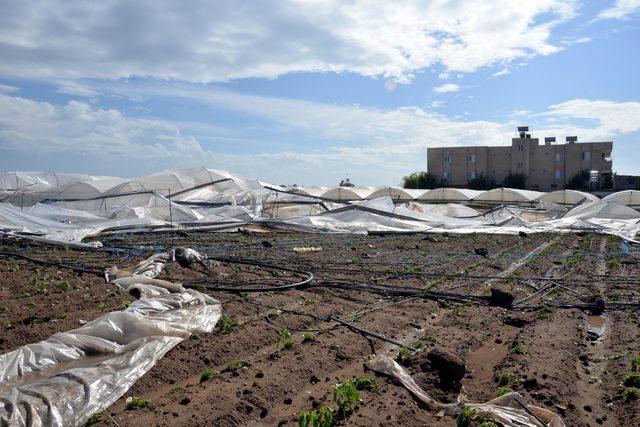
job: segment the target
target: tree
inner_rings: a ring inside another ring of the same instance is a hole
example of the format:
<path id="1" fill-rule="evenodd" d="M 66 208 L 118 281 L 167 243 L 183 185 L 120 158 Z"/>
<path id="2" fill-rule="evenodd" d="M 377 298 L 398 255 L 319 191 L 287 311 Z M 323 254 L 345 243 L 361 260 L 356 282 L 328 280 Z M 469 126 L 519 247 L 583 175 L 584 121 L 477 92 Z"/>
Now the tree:
<path id="1" fill-rule="evenodd" d="M 407 176 L 403 177 L 403 188 L 410 189 L 432 189 L 438 187 L 439 183 L 436 177 L 432 174 L 428 172 L 414 172 Z"/>
<path id="2" fill-rule="evenodd" d="M 494 179 L 490 179 L 482 173 L 470 180 L 469 179 L 468 186 L 469 188 L 475 190 L 488 190 L 493 189 L 497 187 L 497 183 Z"/>
<path id="3" fill-rule="evenodd" d="M 583 190 L 586 186 L 585 184 L 589 181 L 590 177 L 590 170 L 586 169 L 576 174 L 570 178 L 565 186 L 566 189 L 579 190 Z"/>
<path id="4" fill-rule="evenodd" d="M 522 173 L 509 173 L 505 178 L 503 184 L 504 187 L 508 188 L 521 189 L 525 189 L 526 187 L 527 176 Z"/>

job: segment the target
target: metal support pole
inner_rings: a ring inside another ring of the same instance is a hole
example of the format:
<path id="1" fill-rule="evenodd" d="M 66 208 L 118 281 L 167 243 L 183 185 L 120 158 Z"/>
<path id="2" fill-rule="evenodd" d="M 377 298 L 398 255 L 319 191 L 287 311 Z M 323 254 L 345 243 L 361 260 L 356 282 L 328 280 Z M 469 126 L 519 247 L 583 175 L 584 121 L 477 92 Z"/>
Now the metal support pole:
<path id="1" fill-rule="evenodd" d="M 168 196 L 167 198 L 169 202 L 169 206 L 170 220 L 171 228 L 173 228 L 172 213 L 172 205 L 170 197 L 171 197 L 171 190 L 169 187 L 168 192 Z"/>

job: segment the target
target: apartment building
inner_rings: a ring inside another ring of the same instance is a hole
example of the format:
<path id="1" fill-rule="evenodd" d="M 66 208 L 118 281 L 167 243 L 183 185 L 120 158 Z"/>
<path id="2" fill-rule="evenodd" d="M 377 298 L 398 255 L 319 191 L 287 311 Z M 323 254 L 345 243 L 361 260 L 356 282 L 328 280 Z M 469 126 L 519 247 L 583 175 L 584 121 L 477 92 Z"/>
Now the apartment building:
<path id="1" fill-rule="evenodd" d="M 562 189 L 573 176 L 585 170 L 590 171 L 590 181 L 596 186 L 611 177 L 612 169 L 611 155 L 613 142 L 578 142 L 576 137 L 567 137 L 565 143 L 556 143 L 555 137 L 547 137 L 541 145 L 539 138 L 532 138 L 528 127 L 518 127 L 518 134 L 513 138 L 510 146 L 477 146 L 428 148 L 427 157 L 428 172 L 445 182 L 446 186 L 457 187 L 466 187 L 471 180 L 482 174 L 500 184 L 509 173 L 521 173 L 527 176 L 527 189 L 546 191 Z"/>

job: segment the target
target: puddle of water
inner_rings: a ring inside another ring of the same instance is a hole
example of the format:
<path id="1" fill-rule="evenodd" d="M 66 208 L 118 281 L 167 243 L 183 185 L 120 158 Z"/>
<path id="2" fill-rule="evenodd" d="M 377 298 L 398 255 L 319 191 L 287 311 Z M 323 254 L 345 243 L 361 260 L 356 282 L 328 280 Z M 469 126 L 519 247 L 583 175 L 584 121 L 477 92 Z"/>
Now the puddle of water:
<path id="1" fill-rule="evenodd" d="M 602 336 L 605 330 L 605 322 L 606 320 L 604 315 L 589 315 L 587 318 L 588 331 L 598 336 L 598 337 Z"/>

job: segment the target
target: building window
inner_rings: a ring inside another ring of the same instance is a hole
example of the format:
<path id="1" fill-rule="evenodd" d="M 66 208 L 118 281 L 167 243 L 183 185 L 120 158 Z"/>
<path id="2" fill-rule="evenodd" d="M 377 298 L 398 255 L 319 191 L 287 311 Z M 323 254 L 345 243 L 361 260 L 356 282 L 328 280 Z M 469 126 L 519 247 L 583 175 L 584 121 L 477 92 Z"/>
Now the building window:
<path id="1" fill-rule="evenodd" d="M 471 163 L 475 163 L 476 159 L 476 155 L 474 154 L 472 154 L 468 156 L 468 162 Z"/>
<path id="2" fill-rule="evenodd" d="M 443 172 L 443 176 L 442 177 L 444 181 L 448 180 L 450 176 L 449 172 L 445 172 L 447 171 Z"/>
<path id="3" fill-rule="evenodd" d="M 590 160 L 591 156 L 590 158 L 590 152 L 583 152 L 582 155 L 582 160 Z"/>
<path id="4" fill-rule="evenodd" d="M 564 156 L 563 153 L 556 153 L 555 158 L 556 162 L 559 162 L 564 160 Z"/>
<path id="5" fill-rule="evenodd" d="M 517 148 L 517 150 L 523 152 L 524 150 L 524 146 L 523 144 L 519 144 Z"/>
<path id="6" fill-rule="evenodd" d="M 523 169 L 523 164 L 522 162 L 518 162 L 517 165 L 517 169 Z"/>
<path id="7" fill-rule="evenodd" d="M 468 173 L 468 177 L 471 181 L 471 179 L 475 179 L 476 177 L 476 173 L 475 171 L 471 171 Z"/>
<path id="8" fill-rule="evenodd" d="M 556 170 L 555 173 L 555 177 L 556 179 L 560 179 L 563 178 L 564 174 L 564 171 L 560 170 Z"/>
<path id="9" fill-rule="evenodd" d="M 451 163 L 451 156 L 449 155 L 444 155 L 443 158 L 443 162 L 446 163 Z"/>

